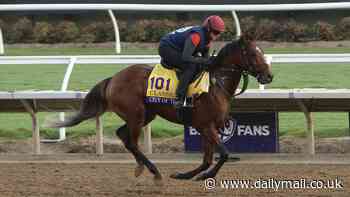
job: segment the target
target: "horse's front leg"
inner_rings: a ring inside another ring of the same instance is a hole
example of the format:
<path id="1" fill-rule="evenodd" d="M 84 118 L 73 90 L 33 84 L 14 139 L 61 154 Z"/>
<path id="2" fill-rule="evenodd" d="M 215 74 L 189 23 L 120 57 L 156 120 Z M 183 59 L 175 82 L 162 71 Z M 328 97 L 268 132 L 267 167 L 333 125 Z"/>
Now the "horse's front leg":
<path id="1" fill-rule="evenodd" d="M 198 176 L 195 180 L 204 180 L 208 178 L 214 178 L 223 165 L 228 159 L 229 153 L 227 149 L 223 143 L 219 140 L 217 129 L 211 129 L 208 137 L 209 143 L 214 143 L 214 146 L 215 144 L 220 155 L 219 161 L 218 161 L 214 167 L 203 173 Z"/>
<path id="2" fill-rule="evenodd" d="M 170 176 L 171 178 L 178 179 L 186 179 L 184 180 L 190 179 L 209 168 L 213 161 L 213 157 L 214 149 L 212 145 L 212 144 L 209 143 L 206 136 L 204 135 L 202 135 L 202 147 L 204 151 L 203 161 L 201 165 L 195 169 L 191 171 L 183 173 L 180 173 L 178 172 L 171 175 Z"/>

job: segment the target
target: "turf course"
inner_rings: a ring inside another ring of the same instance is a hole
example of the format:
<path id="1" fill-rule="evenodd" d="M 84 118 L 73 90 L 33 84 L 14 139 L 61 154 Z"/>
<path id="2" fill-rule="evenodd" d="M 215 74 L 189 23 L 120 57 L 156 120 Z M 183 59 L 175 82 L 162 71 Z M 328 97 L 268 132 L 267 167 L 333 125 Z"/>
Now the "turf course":
<path id="1" fill-rule="evenodd" d="M 350 73 L 350 65 L 340 64 L 273 64 L 273 70 L 275 75 L 274 82 L 266 88 L 349 88 L 350 80 L 344 73 Z M 1 69 L 0 74 L 0 91 L 27 90 L 59 90 L 64 76 L 66 65 L 0 65 Z M 73 71 L 68 90 L 87 90 L 100 80 L 109 76 L 128 65 L 76 65 Z M 316 136 L 323 137 L 332 137 L 349 135 L 348 124 L 348 113 L 315 113 L 315 128 Z M 0 137 L 7 138 L 26 138 L 31 137 L 31 121 L 28 114 L 8 113 L 0 113 Z M 91 55 L 114 54 L 114 48 L 10 48 L 7 49 L 7 55 Z M 305 124 L 303 113 L 279 113 L 280 125 L 280 135 L 287 135 L 304 136 Z M 152 123 L 152 135 L 156 137 L 162 137 L 178 135 L 182 135 L 182 126 L 170 123 L 159 118 Z M 265 53 L 350 53 L 350 48 L 344 48 L 324 49 L 322 48 L 273 48 L 269 49 L 265 49 Z M 73 128 L 68 129 L 67 135 L 72 138 L 91 135 L 95 133 L 94 121 L 87 121 L 87 122 Z M 115 128 L 124 123 L 116 116 L 111 114 L 107 114 L 103 117 L 104 121 L 105 135 L 114 135 Z M 122 54 L 156 54 L 156 50 L 142 49 L 136 50 L 126 50 Z M 41 128 L 41 134 L 46 137 L 51 138 L 57 136 L 57 131 L 48 129 Z M 39 113 L 40 122 L 43 122 L 45 117 L 56 115 L 53 113 Z M 255 79 L 251 78 L 250 88 L 257 88 L 258 86 Z"/>

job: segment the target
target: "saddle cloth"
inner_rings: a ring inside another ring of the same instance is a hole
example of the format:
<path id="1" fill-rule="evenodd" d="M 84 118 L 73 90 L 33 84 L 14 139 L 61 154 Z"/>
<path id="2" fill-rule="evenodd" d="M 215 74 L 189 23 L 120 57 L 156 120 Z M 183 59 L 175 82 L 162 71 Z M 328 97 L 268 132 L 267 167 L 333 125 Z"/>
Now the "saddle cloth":
<path id="1" fill-rule="evenodd" d="M 179 82 L 174 69 L 169 69 L 165 68 L 160 64 L 156 64 L 153 69 L 148 79 L 147 86 L 147 90 L 145 102 L 147 103 L 168 104 L 174 104 L 176 96 L 176 89 Z M 187 94 L 188 98 L 194 96 L 192 95 L 206 93 L 209 91 L 209 72 L 202 72 L 198 78 L 191 83 L 188 89 Z"/>

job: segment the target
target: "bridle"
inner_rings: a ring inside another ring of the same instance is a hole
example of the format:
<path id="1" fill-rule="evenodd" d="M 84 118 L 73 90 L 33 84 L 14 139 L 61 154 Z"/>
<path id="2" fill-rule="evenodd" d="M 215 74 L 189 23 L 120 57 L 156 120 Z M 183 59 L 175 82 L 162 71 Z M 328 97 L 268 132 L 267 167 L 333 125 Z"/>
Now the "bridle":
<path id="1" fill-rule="evenodd" d="M 232 66 L 237 68 L 235 69 L 239 69 L 243 72 L 248 72 L 246 73 L 255 77 L 258 75 L 258 72 L 257 72 L 255 67 L 254 66 L 249 60 L 249 53 L 245 50 L 247 49 L 242 49 L 242 47 L 240 47 L 240 58 L 242 63 L 239 65 L 234 65 Z"/>
<path id="2" fill-rule="evenodd" d="M 232 95 L 229 91 L 225 89 L 224 84 L 223 82 L 224 78 L 218 78 L 214 76 L 216 80 L 217 85 L 221 88 L 226 96 L 231 97 L 235 97 L 244 93 L 246 90 L 248 86 L 249 82 L 249 75 L 251 75 L 255 77 L 258 76 L 258 73 L 253 65 L 249 61 L 249 59 L 247 51 L 240 46 L 239 45 L 241 64 L 238 64 L 240 65 L 234 64 L 230 65 L 228 69 L 226 66 L 225 70 L 221 70 L 227 72 L 240 72 L 243 77 L 243 84 L 242 88 L 239 92 Z"/>

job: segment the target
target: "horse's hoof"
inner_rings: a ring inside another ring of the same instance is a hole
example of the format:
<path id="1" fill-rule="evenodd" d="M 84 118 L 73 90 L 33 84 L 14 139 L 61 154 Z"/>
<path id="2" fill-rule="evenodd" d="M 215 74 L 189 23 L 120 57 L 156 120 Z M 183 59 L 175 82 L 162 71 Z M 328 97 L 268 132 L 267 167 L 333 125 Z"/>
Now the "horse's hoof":
<path id="1" fill-rule="evenodd" d="M 193 178 L 191 177 L 190 177 L 187 175 L 183 173 L 173 173 L 175 174 L 171 174 L 170 177 L 170 178 L 183 180 L 187 180 Z"/>
<path id="2" fill-rule="evenodd" d="M 201 174 L 194 179 L 196 181 L 201 181 L 205 180 L 209 178 L 213 178 L 215 177 L 207 173 L 202 173 L 204 174 Z"/>
<path id="3" fill-rule="evenodd" d="M 135 177 L 138 177 L 143 173 L 144 169 L 144 165 L 137 165 L 135 169 Z"/>
<path id="4" fill-rule="evenodd" d="M 162 176 L 160 175 L 155 175 L 154 178 L 154 182 L 156 186 L 163 186 L 164 184 L 162 178 Z"/>

